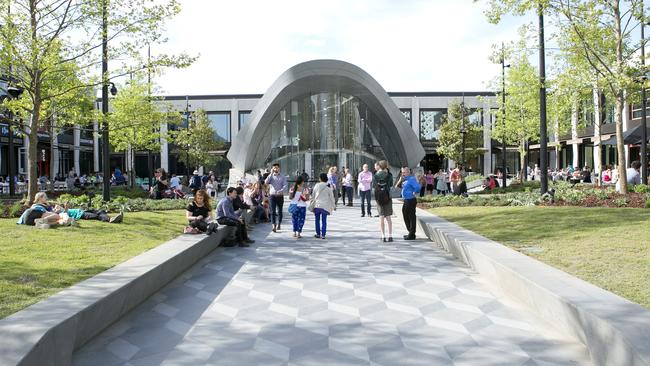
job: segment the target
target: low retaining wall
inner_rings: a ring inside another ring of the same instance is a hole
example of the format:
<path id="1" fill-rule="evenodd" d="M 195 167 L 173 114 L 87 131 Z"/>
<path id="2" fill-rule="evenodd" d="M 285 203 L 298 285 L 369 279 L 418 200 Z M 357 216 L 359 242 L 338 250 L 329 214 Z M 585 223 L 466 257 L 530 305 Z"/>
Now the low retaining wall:
<path id="1" fill-rule="evenodd" d="M 418 208 L 418 222 L 428 237 L 449 252 L 482 275 L 493 288 L 504 295 L 518 302 L 542 318 L 557 329 L 574 337 L 587 346 L 594 365 L 613 365 L 650 366 L 650 310 L 529 257 Z"/>
<path id="2" fill-rule="evenodd" d="M 0 321 L 0 365 L 42 366 L 47 365 L 70 365 L 73 351 L 79 348 L 107 327 L 119 319 L 215 249 L 224 238 L 231 233 L 232 228 L 220 227 L 218 232 L 211 235 L 182 235 L 93 277 L 56 294 Z"/>

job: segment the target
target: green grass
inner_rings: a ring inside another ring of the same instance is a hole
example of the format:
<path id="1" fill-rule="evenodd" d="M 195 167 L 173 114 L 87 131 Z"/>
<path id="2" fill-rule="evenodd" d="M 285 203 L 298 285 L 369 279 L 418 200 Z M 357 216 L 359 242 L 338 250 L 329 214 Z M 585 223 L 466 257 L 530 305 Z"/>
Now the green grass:
<path id="1" fill-rule="evenodd" d="M 16 219 L 0 219 L 0 309 L 0 318 L 3 318 L 72 285 L 110 268 L 124 261 L 179 235 L 185 222 L 184 211 L 175 211 L 126 213 L 123 224 L 109 224 L 96 221 L 80 221 L 80 227 L 62 227 L 47 230 L 15 224 Z"/>
<path id="2" fill-rule="evenodd" d="M 429 210 L 433 213 L 489 238 L 511 247 L 539 260 L 644 306 L 650 308 L 650 209 L 555 207 L 442 207 Z M 540 252 L 523 249 L 531 247 L 543 248 Z"/>

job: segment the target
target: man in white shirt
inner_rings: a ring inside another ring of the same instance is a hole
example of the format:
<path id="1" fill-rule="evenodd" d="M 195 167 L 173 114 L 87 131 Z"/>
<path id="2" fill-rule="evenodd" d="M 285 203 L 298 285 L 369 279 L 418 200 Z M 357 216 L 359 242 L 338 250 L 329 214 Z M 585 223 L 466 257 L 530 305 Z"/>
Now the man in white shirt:
<path id="1" fill-rule="evenodd" d="M 626 170 L 627 179 L 627 183 L 630 184 L 634 185 L 642 183 L 641 182 L 641 178 L 639 173 L 641 165 L 639 161 L 634 161 L 631 163 L 631 167 Z"/>

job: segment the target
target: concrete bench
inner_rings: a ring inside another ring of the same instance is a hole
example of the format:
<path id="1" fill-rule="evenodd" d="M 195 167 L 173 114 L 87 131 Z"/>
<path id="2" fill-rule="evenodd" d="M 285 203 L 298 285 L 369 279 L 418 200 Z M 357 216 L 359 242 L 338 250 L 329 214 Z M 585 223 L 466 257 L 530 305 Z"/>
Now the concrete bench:
<path id="1" fill-rule="evenodd" d="M 203 235 L 182 235 L 93 277 L 56 294 L 0 321 L 0 365 L 40 366 L 45 365 L 70 365 L 73 352 L 185 271 L 195 263 L 209 254 L 231 233 L 232 228 L 220 226 L 217 232 L 209 236 Z"/>
<path id="2" fill-rule="evenodd" d="M 492 289 L 517 302 L 563 333 L 571 336 L 585 344 L 589 351 L 594 365 L 619 365 L 650 366 L 650 310 L 511 249 L 418 208 L 418 222 L 428 237 L 444 249 L 482 275 Z"/>

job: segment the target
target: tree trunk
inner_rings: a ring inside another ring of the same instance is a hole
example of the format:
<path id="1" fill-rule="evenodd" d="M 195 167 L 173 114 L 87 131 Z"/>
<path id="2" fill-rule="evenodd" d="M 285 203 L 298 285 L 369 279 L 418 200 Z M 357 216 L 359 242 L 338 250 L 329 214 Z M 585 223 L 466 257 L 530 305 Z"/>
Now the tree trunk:
<path id="1" fill-rule="evenodd" d="M 520 152 L 520 180 L 522 184 L 526 181 L 527 168 L 525 165 L 526 155 L 525 140 L 522 140 Z"/>
<path id="2" fill-rule="evenodd" d="M 626 169 L 627 165 L 626 161 L 624 145 L 622 116 L 623 110 L 623 99 L 622 92 L 619 92 L 616 96 L 616 140 L 617 144 L 618 164 L 618 175 L 620 183 L 620 191 L 623 195 L 627 193 L 627 182 Z"/>
<path id="3" fill-rule="evenodd" d="M 38 160 L 37 150 L 38 138 L 38 130 L 41 106 L 40 95 L 35 93 L 35 97 L 30 121 L 28 134 L 29 146 L 27 153 L 28 179 L 28 198 L 29 204 L 33 204 L 35 195 L 38 191 L 38 178 L 37 174 Z"/>

